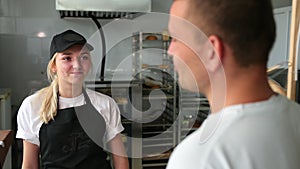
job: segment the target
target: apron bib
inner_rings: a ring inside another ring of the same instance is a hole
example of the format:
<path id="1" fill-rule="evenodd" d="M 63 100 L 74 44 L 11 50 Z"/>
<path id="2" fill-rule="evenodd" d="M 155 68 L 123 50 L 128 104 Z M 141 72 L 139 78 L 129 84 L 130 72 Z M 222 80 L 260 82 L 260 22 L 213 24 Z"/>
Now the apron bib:
<path id="1" fill-rule="evenodd" d="M 107 154 L 102 147 L 102 139 L 106 129 L 106 125 L 104 119 L 94 107 L 84 89 L 83 91 L 86 104 L 76 107 L 74 107 L 58 110 L 57 115 L 47 124 L 43 124 L 40 129 L 39 136 L 40 143 L 41 165 L 43 169 L 111 169 L 110 163 L 107 159 Z"/>

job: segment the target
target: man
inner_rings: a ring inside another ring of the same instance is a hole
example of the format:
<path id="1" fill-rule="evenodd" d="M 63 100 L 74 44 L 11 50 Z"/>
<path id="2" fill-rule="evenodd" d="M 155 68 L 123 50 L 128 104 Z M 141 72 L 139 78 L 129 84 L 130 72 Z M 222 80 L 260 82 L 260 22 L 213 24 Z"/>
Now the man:
<path id="1" fill-rule="evenodd" d="M 174 58 L 175 69 L 178 73 L 180 83 L 183 88 L 202 93 L 208 98 L 211 108 L 211 113 L 198 130 L 193 133 L 177 146 L 172 154 L 166 169 L 275 169 L 292 169 L 300 168 L 300 111 L 299 105 L 276 93 L 270 88 L 266 72 L 268 56 L 275 39 L 275 24 L 270 0 L 174 0 L 170 12 L 169 31 L 173 38 L 168 51 Z"/>

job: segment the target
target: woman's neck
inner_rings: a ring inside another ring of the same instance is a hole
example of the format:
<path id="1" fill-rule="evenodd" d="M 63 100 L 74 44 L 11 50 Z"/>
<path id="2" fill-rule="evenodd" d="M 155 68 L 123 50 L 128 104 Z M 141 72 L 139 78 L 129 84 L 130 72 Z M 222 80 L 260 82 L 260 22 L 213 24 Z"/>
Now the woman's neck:
<path id="1" fill-rule="evenodd" d="M 71 98 L 76 97 L 82 94 L 83 86 L 81 85 L 73 85 L 69 87 L 63 86 L 60 85 L 59 88 L 59 95 L 66 98 Z"/>

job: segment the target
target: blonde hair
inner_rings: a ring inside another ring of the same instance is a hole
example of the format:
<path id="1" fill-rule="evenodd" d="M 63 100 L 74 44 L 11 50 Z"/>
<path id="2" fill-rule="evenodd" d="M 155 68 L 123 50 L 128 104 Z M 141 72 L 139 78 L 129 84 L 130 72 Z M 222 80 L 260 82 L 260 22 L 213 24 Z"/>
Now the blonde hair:
<path id="1" fill-rule="evenodd" d="M 42 89 L 38 92 L 38 93 L 44 97 L 42 104 L 42 106 L 40 112 L 40 118 L 41 118 L 43 122 L 47 124 L 51 119 L 52 121 L 57 114 L 58 90 L 58 79 L 55 72 L 52 71 L 52 69 L 55 64 L 57 54 L 56 52 L 49 62 L 47 68 L 47 75 L 48 79 L 51 83 L 49 86 Z"/>

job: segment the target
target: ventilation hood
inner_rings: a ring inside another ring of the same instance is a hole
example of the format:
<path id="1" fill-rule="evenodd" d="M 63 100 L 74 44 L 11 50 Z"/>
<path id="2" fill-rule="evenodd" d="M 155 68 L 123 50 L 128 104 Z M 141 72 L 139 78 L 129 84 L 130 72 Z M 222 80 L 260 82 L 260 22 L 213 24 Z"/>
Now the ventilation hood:
<path id="1" fill-rule="evenodd" d="M 149 12 L 151 11 L 151 0 L 56 0 L 56 10 L 58 10 L 59 11 L 62 18 L 67 17 L 89 17 L 92 15 L 95 17 L 104 19 L 121 18 L 123 17 L 128 18 L 132 17 L 133 14 Z"/>

